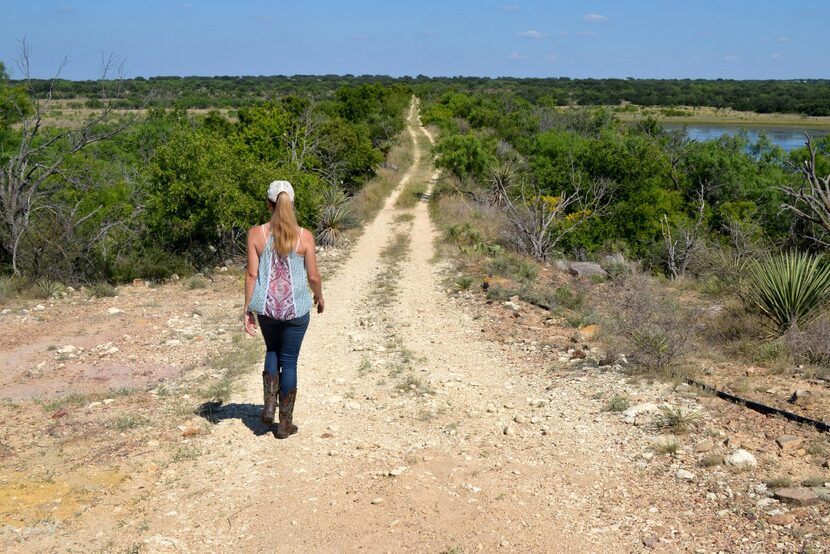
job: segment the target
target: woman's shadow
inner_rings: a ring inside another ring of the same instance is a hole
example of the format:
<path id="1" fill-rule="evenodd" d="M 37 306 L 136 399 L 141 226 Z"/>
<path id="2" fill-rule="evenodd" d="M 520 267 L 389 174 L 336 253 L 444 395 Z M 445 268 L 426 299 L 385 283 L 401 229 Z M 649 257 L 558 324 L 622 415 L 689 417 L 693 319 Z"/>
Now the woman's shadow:
<path id="1" fill-rule="evenodd" d="M 246 403 L 234 403 L 224 404 L 218 401 L 209 401 L 201 404 L 196 410 L 196 414 L 212 424 L 216 424 L 223 420 L 234 419 L 238 419 L 257 436 L 261 436 L 269 433 L 273 431 L 273 427 L 265 424 L 260 421 L 261 405 L 257 405 Z"/>

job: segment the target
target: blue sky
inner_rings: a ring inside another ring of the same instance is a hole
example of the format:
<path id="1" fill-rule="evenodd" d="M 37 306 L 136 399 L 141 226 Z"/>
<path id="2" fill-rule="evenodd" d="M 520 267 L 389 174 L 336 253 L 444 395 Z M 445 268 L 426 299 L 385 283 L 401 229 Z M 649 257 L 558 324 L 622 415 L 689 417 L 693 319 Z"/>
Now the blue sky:
<path id="1" fill-rule="evenodd" d="M 98 77 L 103 52 L 123 59 L 125 76 L 202 75 L 344 74 L 524 76 L 675 78 L 830 78 L 830 47 L 824 33 L 830 20 L 830 0 L 515 0 L 318 1 L 247 0 L 127 1 L 112 0 L 4 1 L 0 13 L 0 56 L 15 77 L 20 75 L 14 64 L 21 39 L 25 38 L 32 47 L 32 75 L 50 77 L 65 56 L 69 61 L 62 75 L 73 80 Z"/>

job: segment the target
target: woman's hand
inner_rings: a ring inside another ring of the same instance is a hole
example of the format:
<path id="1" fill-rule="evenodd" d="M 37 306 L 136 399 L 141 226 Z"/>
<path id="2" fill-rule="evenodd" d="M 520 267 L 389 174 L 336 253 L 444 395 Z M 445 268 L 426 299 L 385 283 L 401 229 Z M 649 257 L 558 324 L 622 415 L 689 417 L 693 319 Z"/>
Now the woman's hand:
<path id="1" fill-rule="evenodd" d="M 317 308 L 317 312 L 318 314 L 322 314 L 324 310 L 324 307 L 325 303 L 323 298 L 321 297 L 314 296 L 314 303 L 316 304 Z"/>
<path id="2" fill-rule="evenodd" d="M 250 311 L 246 311 L 243 317 L 245 330 L 249 335 L 254 336 L 256 335 L 257 323 L 256 318 L 254 313 Z"/>

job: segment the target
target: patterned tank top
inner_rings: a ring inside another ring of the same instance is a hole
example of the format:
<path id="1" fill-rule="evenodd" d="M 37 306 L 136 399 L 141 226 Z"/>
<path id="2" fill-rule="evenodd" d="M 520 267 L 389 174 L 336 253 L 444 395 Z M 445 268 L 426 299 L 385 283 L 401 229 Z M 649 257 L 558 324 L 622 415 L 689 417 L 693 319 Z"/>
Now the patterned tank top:
<path id="1" fill-rule="evenodd" d="M 300 235 L 294 249 L 285 256 L 279 255 L 273 246 L 273 234 L 265 232 L 265 224 L 261 228 L 266 238 L 266 243 L 260 256 L 258 274 L 253 294 L 249 304 L 249 309 L 254 312 L 278 320 L 288 320 L 303 316 L 310 312 L 313 301 L 308 285 L 304 259 L 297 251 L 304 229 L 300 228 Z"/>

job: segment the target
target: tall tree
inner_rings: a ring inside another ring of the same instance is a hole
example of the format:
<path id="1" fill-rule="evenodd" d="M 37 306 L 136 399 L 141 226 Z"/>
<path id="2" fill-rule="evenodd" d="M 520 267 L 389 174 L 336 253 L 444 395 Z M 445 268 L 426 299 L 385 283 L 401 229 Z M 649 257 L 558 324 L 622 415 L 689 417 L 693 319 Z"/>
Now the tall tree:
<path id="1" fill-rule="evenodd" d="M 7 138 L 0 153 L 0 244 L 10 259 L 14 273 L 19 275 L 21 271 L 18 263 L 21 240 L 30 228 L 34 212 L 52 207 L 56 191 L 67 182 L 80 185 L 64 167 L 69 157 L 92 144 L 115 136 L 127 127 L 128 119 L 112 122 L 112 105 L 108 100 L 112 91 L 108 87 L 114 82 L 108 79 L 113 69 L 113 58 L 105 59 L 103 64 L 100 95 L 102 106 L 77 128 L 44 130 L 43 119 L 52 102 L 52 91 L 66 61 L 60 67 L 45 93 L 37 94 L 30 75 L 30 46 L 24 41 L 21 46 L 19 63 L 26 91 L 26 95 L 4 95 L 0 101 L 0 113 L 5 114 L 0 122 L 0 129 Z M 10 128 L 14 122 L 20 128 Z"/>

